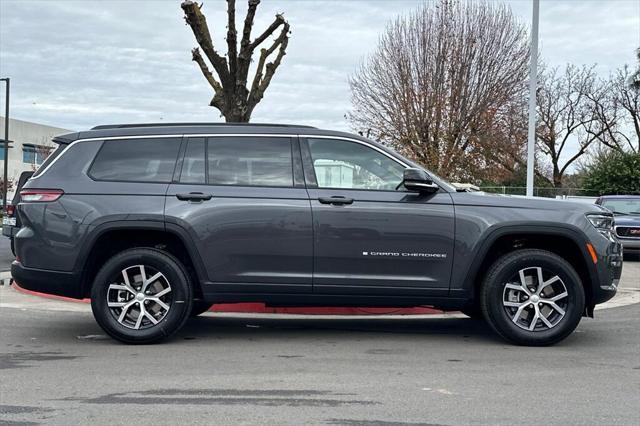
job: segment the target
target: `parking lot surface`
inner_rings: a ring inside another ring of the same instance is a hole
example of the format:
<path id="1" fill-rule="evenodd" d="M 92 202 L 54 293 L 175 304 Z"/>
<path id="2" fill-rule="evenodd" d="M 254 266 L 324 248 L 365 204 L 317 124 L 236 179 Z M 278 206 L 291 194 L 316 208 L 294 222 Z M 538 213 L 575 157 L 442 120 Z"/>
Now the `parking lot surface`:
<path id="1" fill-rule="evenodd" d="M 146 346 L 125 346 L 105 337 L 83 305 L 72 305 L 81 312 L 3 307 L 0 311 L 1 337 L 0 365 L 1 383 L 0 418 L 5 422 L 21 424 L 119 424 L 132 423 L 156 425 L 186 423 L 215 424 L 325 424 L 356 425 L 511 424 L 636 424 L 640 423 L 640 309 L 638 304 L 596 311 L 596 319 L 584 319 L 574 334 L 554 347 L 540 348 L 515 347 L 502 342 L 481 322 L 465 318 L 341 319 L 238 317 L 207 316 L 191 320 L 176 338 L 165 344 Z M 4 286 L 0 291 L 5 301 L 12 290 Z"/>

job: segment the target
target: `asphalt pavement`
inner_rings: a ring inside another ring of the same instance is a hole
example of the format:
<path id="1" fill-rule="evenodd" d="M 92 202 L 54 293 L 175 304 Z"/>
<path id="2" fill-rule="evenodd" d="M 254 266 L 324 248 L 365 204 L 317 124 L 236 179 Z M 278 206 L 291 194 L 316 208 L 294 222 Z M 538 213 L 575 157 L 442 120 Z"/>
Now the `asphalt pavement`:
<path id="1" fill-rule="evenodd" d="M 28 310 L 4 308 L 0 313 L 2 352 L 0 356 L 1 393 L 0 418 L 7 422 L 62 424 L 287 424 L 389 425 L 518 424 L 640 424 L 640 311 L 637 304 L 597 312 L 597 319 L 584 319 L 575 334 L 552 348 L 515 347 L 500 341 L 483 323 L 469 319 L 344 319 L 340 320 L 233 318 L 202 317 L 191 320 L 177 338 L 165 344 L 129 347 L 104 337 L 89 313 Z"/>
<path id="2" fill-rule="evenodd" d="M 583 319 L 576 332 L 556 346 L 544 348 L 514 347 L 497 338 L 483 322 L 459 317 L 331 318 L 212 314 L 190 320 L 177 337 L 164 344 L 130 347 L 107 338 L 95 322 L 86 304 L 54 301 L 18 293 L 4 285 L 0 289 L 0 424 L 138 424 L 161 425 L 188 424 L 269 424 L 286 425 L 315 424 L 361 426 L 492 424 L 557 424 L 640 425 L 640 303 L 598 310 L 595 319 Z M 630 293 L 640 287 L 640 262 L 626 262 L 624 280 Z"/>

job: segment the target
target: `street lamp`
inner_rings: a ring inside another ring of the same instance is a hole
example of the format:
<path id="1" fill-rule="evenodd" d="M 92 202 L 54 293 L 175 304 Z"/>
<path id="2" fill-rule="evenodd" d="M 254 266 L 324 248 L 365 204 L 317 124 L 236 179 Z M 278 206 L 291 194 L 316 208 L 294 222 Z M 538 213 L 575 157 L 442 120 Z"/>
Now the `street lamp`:
<path id="1" fill-rule="evenodd" d="M 8 159 L 9 137 L 9 104 L 10 82 L 10 78 L 0 78 L 0 81 L 6 82 L 5 109 L 5 122 L 4 151 L 4 173 L 3 180 L 4 184 L 3 193 L 3 213 L 6 212 L 7 199 L 8 185 Z"/>
<path id="2" fill-rule="evenodd" d="M 539 5 L 539 0 L 533 0 L 532 23 L 530 68 L 529 81 L 528 142 L 527 153 L 527 168 L 526 191 L 526 196 L 530 197 L 533 196 L 534 180 L 535 152 L 536 103 L 537 79 L 538 43 Z"/>

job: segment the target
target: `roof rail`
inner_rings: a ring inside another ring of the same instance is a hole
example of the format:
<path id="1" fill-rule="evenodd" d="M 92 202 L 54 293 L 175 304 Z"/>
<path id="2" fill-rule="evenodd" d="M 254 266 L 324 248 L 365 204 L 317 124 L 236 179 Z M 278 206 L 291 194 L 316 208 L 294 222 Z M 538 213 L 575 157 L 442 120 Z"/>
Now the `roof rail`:
<path id="1" fill-rule="evenodd" d="M 100 125 L 92 128 L 90 130 L 121 129 L 130 128 L 153 127 L 176 127 L 199 126 L 249 126 L 280 127 L 303 128 L 314 128 L 316 127 L 305 125 L 275 124 L 261 123 L 224 123 L 216 122 L 212 123 L 202 122 L 188 122 L 186 123 L 149 123 L 127 124 Z"/>

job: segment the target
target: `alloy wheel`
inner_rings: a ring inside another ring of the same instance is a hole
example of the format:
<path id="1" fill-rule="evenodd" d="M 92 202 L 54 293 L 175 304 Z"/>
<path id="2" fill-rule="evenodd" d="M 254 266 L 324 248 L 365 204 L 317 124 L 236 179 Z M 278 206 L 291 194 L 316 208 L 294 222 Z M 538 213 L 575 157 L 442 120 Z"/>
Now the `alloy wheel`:
<path id="1" fill-rule="evenodd" d="M 171 286 L 164 274 L 149 266 L 143 265 L 135 265 L 123 269 L 108 287 L 107 294 L 107 305 L 113 317 L 123 326 L 133 329 L 146 329 L 154 326 L 164 319 L 171 308 L 172 296 Z"/>
<path id="2" fill-rule="evenodd" d="M 503 306 L 511 321 L 519 327 L 525 330 L 538 332 L 552 329 L 561 322 L 567 311 L 569 294 L 563 280 L 557 275 L 540 267 L 528 267 L 518 271 L 504 286 L 503 295 Z"/>

